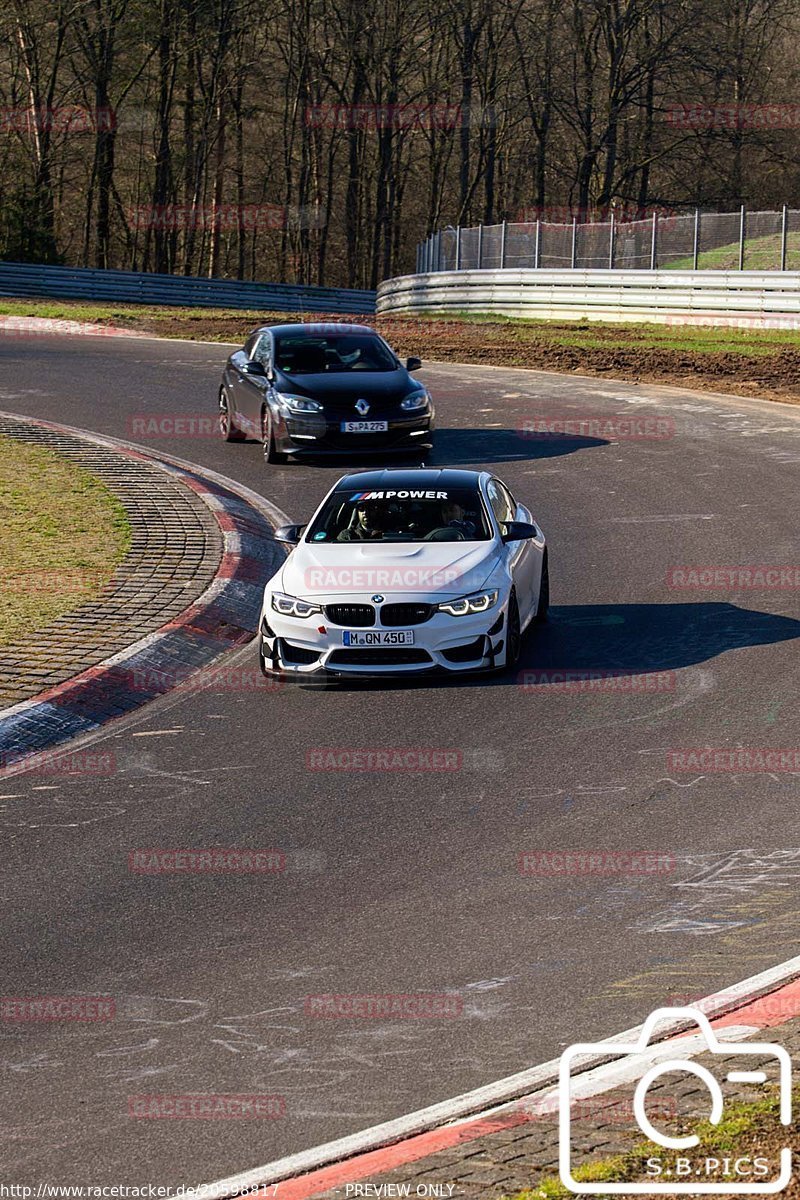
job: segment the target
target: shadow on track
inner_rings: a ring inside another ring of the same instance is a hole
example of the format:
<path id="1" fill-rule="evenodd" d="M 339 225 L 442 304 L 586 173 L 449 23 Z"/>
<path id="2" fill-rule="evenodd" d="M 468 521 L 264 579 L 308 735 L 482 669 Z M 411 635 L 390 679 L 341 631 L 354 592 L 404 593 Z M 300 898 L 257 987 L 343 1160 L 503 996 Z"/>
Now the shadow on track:
<path id="1" fill-rule="evenodd" d="M 487 464 L 515 461 L 535 460 L 561 456 L 610 444 L 607 439 L 591 437 L 555 434 L 524 436 L 515 429 L 505 428 L 445 428 L 436 430 L 429 466 L 455 466 L 475 464 L 481 469 Z"/>
<path id="2" fill-rule="evenodd" d="M 800 637 L 800 621 L 722 602 L 560 606 L 551 609 L 551 619 L 545 635 L 538 638 L 534 635 L 525 645 L 524 664 L 561 669 L 608 669 L 632 674 L 648 671 L 675 670 L 714 658 L 723 653 L 748 646 L 771 644 Z"/>
<path id="3" fill-rule="evenodd" d="M 471 467 L 484 468 L 489 464 L 517 461 L 531 461 L 565 455 L 610 444 L 607 439 L 557 434 L 548 434 L 526 437 L 513 429 L 475 428 L 446 428 L 436 430 L 433 437 L 433 450 L 429 452 L 424 465 L 431 467 Z M 355 444 L 353 451 L 315 457 L 311 454 L 297 459 L 300 464 L 311 467 L 337 467 L 343 470 L 378 469 L 382 467 L 407 467 L 420 465 L 422 451 L 414 447 L 390 452 L 385 450 L 358 453 Z M 278 469 L 291 470 L 291 465 Z"/>
<path id="4" fill-rule="evenodd" d="M 527 633 L 519 666 L 515 673 L 466 675 L 462 677 L 438 675 L 380 680 L 338 680 L 333 686 L 338 689 L 375 688 L 382 690 L 413 687 L 507 686 L 518 682 L 517 675 L 523 671 L 605 671 L 627 675 L 676 670 L 710 660 L 724 653 L 750 646 L 774 644 L 800 637 L 800 620 L 719 602 L 552 606 L 548 623 Z M 535 691 L 536 679 L 526 679 L 525 684 Z"/>

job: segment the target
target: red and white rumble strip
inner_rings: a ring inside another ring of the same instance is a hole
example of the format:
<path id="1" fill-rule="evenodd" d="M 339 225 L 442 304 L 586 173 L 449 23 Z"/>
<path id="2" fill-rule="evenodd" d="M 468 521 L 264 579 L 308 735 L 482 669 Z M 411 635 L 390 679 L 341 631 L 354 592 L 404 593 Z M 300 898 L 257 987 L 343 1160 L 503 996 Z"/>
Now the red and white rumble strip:
<path id="1" fill-rule="evenodd" d="M 1 413 L 4 418 L 66 434 L 133 459 L 147 462 L 195 492 L 212 512 L 221 534 L 224 551 L 215 576 L 203 593 L 178 616 L 102 662 L 35 696 L 0 711 L 0 733 L 9 747 L 0 763 L 3 777 L 40 768 L 42 754 L 80 746 L 98 736 L 111 721 L 123 718 L 110 700 L 125 699 L 123 716 L 173 690 L 187 687 L 187 679 L 195 671 L 213 672 L 218 655 L 251 641 L 257 630 L 264 581 L 271 575 L 283 555 L 272 539 L 272 528 L 289 520 L 284 513 L 249 489 L 209 469 L 114 438 L 19 414 Z M 181 675 L 165 673 L 164 664 L 180 662 Z M 99 694 L 109 697 L 107 708 L 96 699 Z"/>
<path id="2" fill-rule="evenodd" d="M 526 1123 L 553 1112 L 557 1105 L 559 1060 L 554 1060 L 423 1110 L 199 1188 L 194 1200 L 219 1200 L 244 1194 L 288 1200 L 308 1200 L 333 1188 L 367 1179 L 424 1159 L 436 1152 Z M 693 1007 L 706 1014 L 720 1041 L 741 1041 L 766 1028 L 780 1024 L 800 1014 L 800 955 L 779 965 L 693 1003 Z M 641 1068 L 631 1056 L 611 1062 L 600 1054 L 581 1061 L 578 1103 L 585 1105 L 593 1097 L 609 1091 L 634 1078 Z M 658 1048 L 673 1039 L 680 1040 L 681 1058 L 692 1058 L 708 1049 L 702 1036 L 689 1032 L 686 1020 L 663 1026 Z M 615 1044 L 637 1041 L 642 1025 L 606 1039 L 610 1052 Z"/>

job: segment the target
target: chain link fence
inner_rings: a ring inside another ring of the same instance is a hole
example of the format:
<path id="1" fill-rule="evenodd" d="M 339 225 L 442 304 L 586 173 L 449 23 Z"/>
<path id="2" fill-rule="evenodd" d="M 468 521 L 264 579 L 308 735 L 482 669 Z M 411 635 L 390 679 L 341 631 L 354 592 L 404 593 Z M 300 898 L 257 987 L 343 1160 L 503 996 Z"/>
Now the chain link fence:
<path id="1" fill-rule="evenodd" d="M 734 213 L 695 212 L 674 215 L 657 212 L 645 219 L 620 221 L 559 223 L 542 220 L 442 229 L 417 246 L 416 273 L 460 270 L 518 268 L 567 269 L 605 269 L 796 270 L 800 269 L 800 210 L 784 209 L 772 212 L 749 212 L 743 207 Z"/>

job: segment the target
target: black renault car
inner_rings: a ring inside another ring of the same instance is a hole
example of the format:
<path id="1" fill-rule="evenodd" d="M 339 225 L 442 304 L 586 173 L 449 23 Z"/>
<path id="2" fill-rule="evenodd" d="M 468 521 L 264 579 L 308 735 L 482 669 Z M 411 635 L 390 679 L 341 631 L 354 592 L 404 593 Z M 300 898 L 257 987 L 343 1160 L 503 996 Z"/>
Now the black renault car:
<path id="1" fill-rule="evenodd" d="M 227 441 L 241 441 L 249 436 L 262 440 L 266 462 L 283 462 L 297 455 L 410 450 L 424 454 L 430 447 L 435 415 L 429 391 L 410 374 L 423 365 L 418 358 L 408 358 L 404 365 L 376 331 L 360 324 L 306 324 L 267 325 L 254 331 L 226 363 L 219 392 L 220 432 Z"/>

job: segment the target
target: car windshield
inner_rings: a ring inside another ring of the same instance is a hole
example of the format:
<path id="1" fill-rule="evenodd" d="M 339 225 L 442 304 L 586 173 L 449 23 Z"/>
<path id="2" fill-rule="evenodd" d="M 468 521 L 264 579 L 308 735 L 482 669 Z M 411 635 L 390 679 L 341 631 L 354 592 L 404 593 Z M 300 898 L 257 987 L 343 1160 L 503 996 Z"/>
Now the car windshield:
<path id="1" fill-rule="evenodd" d="M 367 491 L 337 491 L 331 496 L 307 531 L 306 541 L 314 543 L 371 542 L 440 542 L 485 541 L 493 536 L 478 491 L 465 488 L 428 488 Z"/>
<path id="2" fill-rule="evenodd" d="M 379 372 L 393 371 L 399 369 L 397 361 L 382 341 L 375 334 L 353 333 L 341 333 L 320 336 L 292 335 L 278 335 L 275 339 L 275 364 L 280 371 L 290 375 L 364 371 Z"/>

